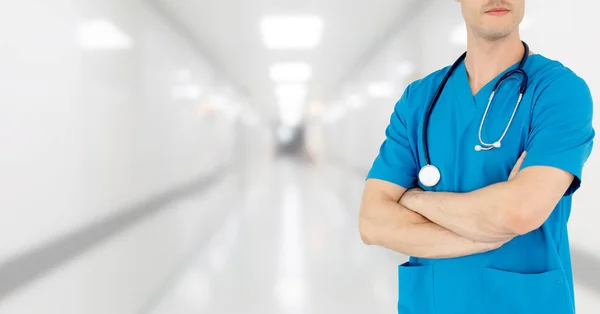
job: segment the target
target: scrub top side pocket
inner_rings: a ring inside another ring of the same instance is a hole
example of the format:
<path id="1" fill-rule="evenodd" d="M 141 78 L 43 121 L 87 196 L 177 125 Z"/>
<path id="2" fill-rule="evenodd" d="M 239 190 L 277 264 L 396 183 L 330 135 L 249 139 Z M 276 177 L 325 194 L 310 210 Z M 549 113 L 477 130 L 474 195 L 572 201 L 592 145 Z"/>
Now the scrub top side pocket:
<path id="1" fill-rule="evenodd" d="M 433 290 L 433 266 L 411 266 L 408 262 L 398 267 L 399 285 L 398 314 L 435 314 Z"/>
<path id="2" fill-rule="evenodd" d="M 553 270 L 536 274 L 525 274 L 489 268 L 483 268 L 483 286 L 487 288 L 483 292 L 483 309 L 485 314 L 522 314 L 541 313 L 564 314 L 575 314 L 574 306 L 571 301 L 568 285 L 564 272 L 560 269 Z"/>

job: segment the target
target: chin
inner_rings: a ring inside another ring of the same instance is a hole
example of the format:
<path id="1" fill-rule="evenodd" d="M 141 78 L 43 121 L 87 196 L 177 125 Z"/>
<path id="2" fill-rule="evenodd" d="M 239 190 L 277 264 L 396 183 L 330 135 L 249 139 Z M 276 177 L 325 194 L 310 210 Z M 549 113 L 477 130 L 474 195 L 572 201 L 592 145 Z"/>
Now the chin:
<path id="1" fill-rule="evenodd" d="M 493 27 L 495 28 L 490 28 L 486 29 L 481 32 L 480 31 L 481 38 L 482 37 L 488 40 L 499 40 L 505 38 L 509 36 L 514 32 L 514 28 L 510 27 Z"/>

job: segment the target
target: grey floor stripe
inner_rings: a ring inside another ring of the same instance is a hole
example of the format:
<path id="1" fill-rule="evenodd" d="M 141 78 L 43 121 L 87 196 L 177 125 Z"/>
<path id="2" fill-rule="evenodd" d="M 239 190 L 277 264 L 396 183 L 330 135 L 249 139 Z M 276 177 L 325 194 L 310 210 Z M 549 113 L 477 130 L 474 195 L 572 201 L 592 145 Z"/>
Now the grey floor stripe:
<path id="1" fill-rule="evenodd" d="M 86 251 L 142 220 L 159 211 L 168 208 L 167 204 L 191 194 L 199 193 L 223 177 L 223 168 L 217 169 L 210 174 L 201 177 L 194 181 L 166 192 L 159 196 L 139 203 L 126 209 L 119 211 L 121 213 L 85 228 L 66 235 L 55 241 L 38 249 L 20 255 L 0 265 L 0 300 L 5 297 L 32 282 L 62 264 L 80 255 Z"/>

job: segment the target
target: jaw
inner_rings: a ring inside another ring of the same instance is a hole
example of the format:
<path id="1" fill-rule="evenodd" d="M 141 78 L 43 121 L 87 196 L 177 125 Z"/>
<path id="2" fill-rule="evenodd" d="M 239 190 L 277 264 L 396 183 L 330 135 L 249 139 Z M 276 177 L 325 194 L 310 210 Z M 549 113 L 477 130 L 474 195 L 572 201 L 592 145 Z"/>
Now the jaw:
<path id="1" fill-rule="evenodd" d="M 514 24 L 512 19 L 507 16 L 500 17 L 496 17 L 492 16 L 491 18 L 486 18 L 482 20 L 481 26 L 474 29 L 474 33 L 479 37 L 489 40 L 495 40 L 502 39 L 509 36 L 515 32 L 518 28 Z"/>

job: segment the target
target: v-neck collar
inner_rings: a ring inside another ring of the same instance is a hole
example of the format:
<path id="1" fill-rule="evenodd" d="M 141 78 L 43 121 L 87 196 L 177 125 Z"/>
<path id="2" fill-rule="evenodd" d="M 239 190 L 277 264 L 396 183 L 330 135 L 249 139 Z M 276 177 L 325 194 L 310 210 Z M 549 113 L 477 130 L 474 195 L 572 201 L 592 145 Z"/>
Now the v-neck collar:
<path id="1" fill-rule="evenodd" d="M 457 111 L 457 116 L 460 126 L 458 130 L 462 138 L 464 132 L 473 121 L 476 116 L 482 116 L 487 105 L 494 86 L 504 74 L 517 68 L 520 62 L 520 60 L 506 69 L 486 84 L 474 95 L 472 92 L 464 60 L 463 60 L 456 69 L 451 78 L 453 88 L 456 101 L 456 105 L 453 109 Z M 530 60 L 535 54 L 529 56 L 528 61 L 524 66 L 525 68 Z"/>
<path id="2" fill-rule="evenodd" d="M 515 63 L 503 71 L 486 84 L 474 95 L 471 89 L 466 68 L 465 61 L 463 60 L 456 69 L 453 75 L 456 91 L 462 94 L 465 93 L 466 97 L 458 95 L 461 99 L 457 99 L 464 102 L 467 98 L 471 100 L 469 104 L 475 106 L 478 101 L 485 98 L 486 105 L 494 86 L 502 76 L 512 70 L 517 69 L 521 60 Z M 525 68 L 537 54 L 528 55 L 528 59 L 523 68 Z"/>

